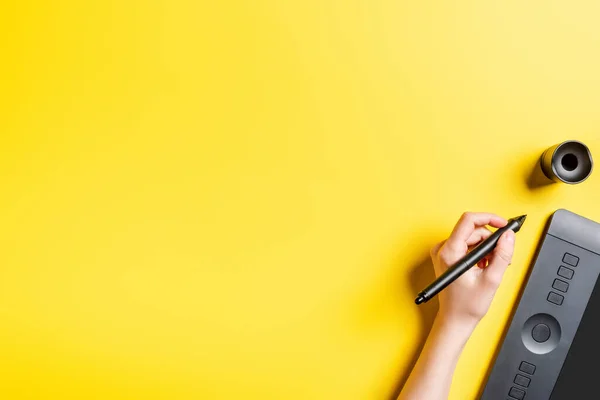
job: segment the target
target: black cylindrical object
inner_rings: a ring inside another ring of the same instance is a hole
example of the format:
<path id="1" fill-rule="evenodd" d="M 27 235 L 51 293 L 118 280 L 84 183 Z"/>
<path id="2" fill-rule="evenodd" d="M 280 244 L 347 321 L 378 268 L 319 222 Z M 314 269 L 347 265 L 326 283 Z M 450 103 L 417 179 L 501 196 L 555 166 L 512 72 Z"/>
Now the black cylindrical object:
<path id="1" fill-rule="evenodd" d="M 569 184 L 577 184 L 582 182 L 589 177 L 593 168 L 593 161 L 591 153 L 586 145 L 578 141 L 566 141 L 548 148 L 542 155 L 540 161 L 541 169 L 545 176 L 555 182 L 563 182 Z"/>

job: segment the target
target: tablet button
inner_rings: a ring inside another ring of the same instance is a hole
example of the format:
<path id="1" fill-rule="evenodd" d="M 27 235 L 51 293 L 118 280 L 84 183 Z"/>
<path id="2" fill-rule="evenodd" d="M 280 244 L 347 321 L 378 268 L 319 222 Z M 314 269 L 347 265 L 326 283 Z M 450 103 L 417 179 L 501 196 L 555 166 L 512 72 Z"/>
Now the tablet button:
<path id="1" fill-rule="evenodd" d="M 520 363 L 519 370 L 530 375 L 533 375 L 536 369 L 536 366 L 526 362 L 524 361 Z"/>
<path id="2" fill-rule="evenodd" d="M 539 343 L 541 343 L 546 342 L 549 338 L 551 334 L 550 328 L 545 324 L 542 323 L 535 325 L 532 330 L 532 336 L 535 341 Z"/>
<path id="3" fill-rule="evenodd" d="M 563 258 L 563 262 L 572 266 L 577 266 L 579 261 L 579 258 L 571 254 L 567 253 L 565 253 Z"/>
<path id="4" fill-rule="evenodd" d="M 568 279 L 572 279 L 574 272 L 574 270 L 564 266 L 560 266 L 558 271 L 557 274 L 562 277 Z"/>
<path id="5" fill-rule="evenodd" d="M 548 295 L 547 299 L 548 301 L 557 305 L 562 305 L 564 298 L 563 296 L 559 294 L 554 292 L 550 292 Z"/>
<path id="6" fill-rule="evenodd" d="M 514 387 L 512 387 L 509 392 L 509 396 L 515 399 L 520 400 L 524 399 L 525 395 L 525 391 L 521 389 Z"/>
<path id="7" fill-rule="evenodd" d="M 515 382 L 516 384 L 524 387 L 528 387 L 531 381 L 531 379 L 523 375 L 519 374 L 517 374 L 514 380 L 514 384 Z"/>
<path id="8" fill-rule="evenodd" d="M 562 292 L 567 292 L 569 285 L 568 283 L 559 279 L 555 279 L 552 285 L 553 288 Z"/>

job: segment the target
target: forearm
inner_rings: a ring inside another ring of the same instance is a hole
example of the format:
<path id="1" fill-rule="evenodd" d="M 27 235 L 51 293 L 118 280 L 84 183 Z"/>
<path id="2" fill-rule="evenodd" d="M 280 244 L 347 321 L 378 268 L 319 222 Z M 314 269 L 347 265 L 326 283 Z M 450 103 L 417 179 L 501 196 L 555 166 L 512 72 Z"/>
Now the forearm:
<path id="1" fill-rule="evenodd" d="M 453 374 L 460 355 L 477 322 L 460 322 L 438 315 L 435 320 L 432 329 L 419 358 L 412 371 L 400 395 L 398 400 L 447 400 Z"/>

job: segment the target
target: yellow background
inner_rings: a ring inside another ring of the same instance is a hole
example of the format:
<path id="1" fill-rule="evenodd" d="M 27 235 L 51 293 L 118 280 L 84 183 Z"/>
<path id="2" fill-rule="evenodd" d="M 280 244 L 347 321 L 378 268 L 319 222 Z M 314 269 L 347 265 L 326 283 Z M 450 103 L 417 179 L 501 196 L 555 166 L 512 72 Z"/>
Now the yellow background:
<path id="1" fill-rule="evenodd" d="M 4 1 L 0 14 L 0 226 L 0 399 L 389 399 L 402 383 L 431 323 L 436 303 L 418 309 L 412 302 L 416 292 L 433 277 L 426 255 L 430 246 L 445 237 L 462 211 L 493 211 L 508 217 L 528 212 L 527 224 L 518 236 L 516 256 L 491 309 L 466 348 L 455 376 L 451 399 L 472 399 L 478 392 L 526 273 L 547 216 L 560 206 L 600 221 L 600 172 L 580 186 L 557 185 L 533 190 L 525 182 L 542 150 L 565 139 L 582 139 L 600 158 L 600 4 L 596 1 L 399 1 L 395 0 L 213 1 L 64 1 Z"/>

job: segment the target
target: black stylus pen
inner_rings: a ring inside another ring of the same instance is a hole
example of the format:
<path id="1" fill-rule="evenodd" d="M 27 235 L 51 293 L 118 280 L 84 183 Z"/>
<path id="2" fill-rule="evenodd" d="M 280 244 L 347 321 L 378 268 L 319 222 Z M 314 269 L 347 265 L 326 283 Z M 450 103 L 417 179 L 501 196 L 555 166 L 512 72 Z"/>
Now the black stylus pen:
<path id="1" fill-rule="evenodd" d="M 457 262 L 449 268 L 433 282 L 422 291 L 418 295 L 415 301 L 416 305 L 426 302 L 432 298 L 463 274 L 465 272 L 474 266 L 486 256 L 493 251 L 501 235 L 505 232 L 510 229 L 516 233 L 520 230 L 527 216 L 525 215 L 509 219 L 507 225 L 496 230 L 492 235 L 482 242 Z"/>

